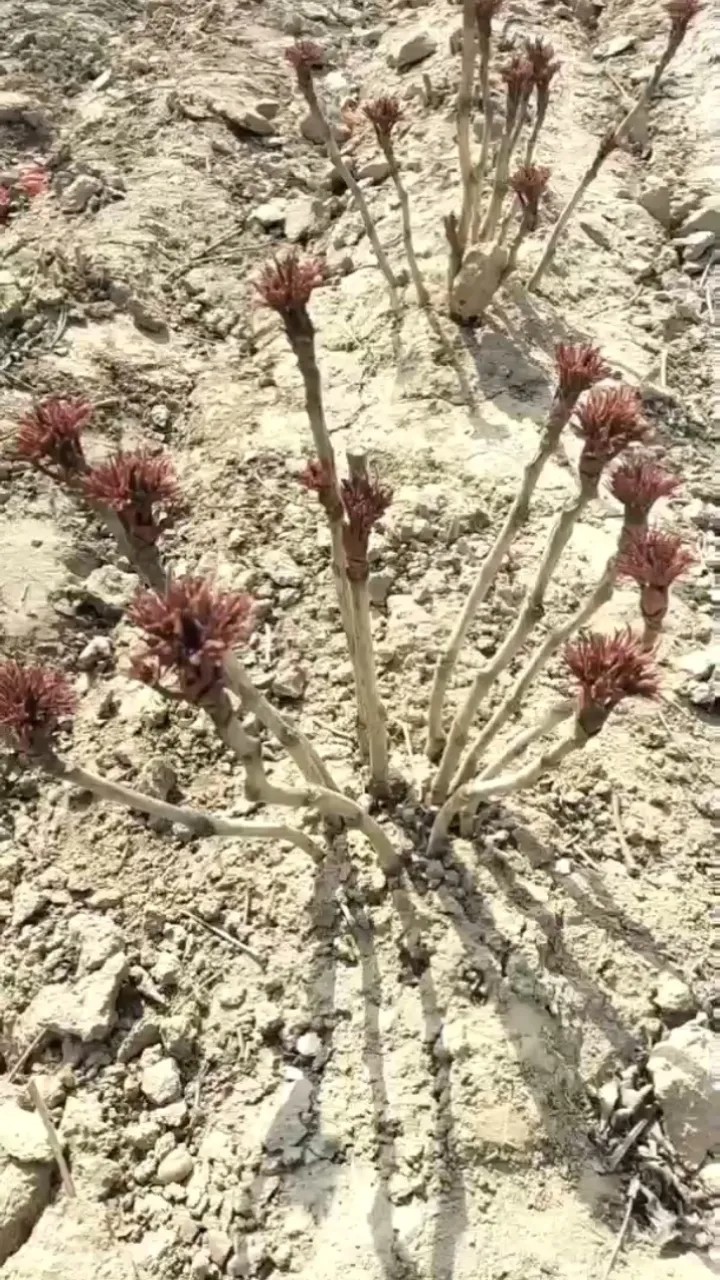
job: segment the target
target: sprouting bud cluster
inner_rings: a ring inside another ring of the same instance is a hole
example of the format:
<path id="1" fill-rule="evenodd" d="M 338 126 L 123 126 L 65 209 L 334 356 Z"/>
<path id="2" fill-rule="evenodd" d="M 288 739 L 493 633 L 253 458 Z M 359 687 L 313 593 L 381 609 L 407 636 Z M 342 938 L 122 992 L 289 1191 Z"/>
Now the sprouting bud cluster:
<path id="1" fill-rule="evenodd" d="M 638 392 L 628 386 L 618 386 L 605 390 L 596 388 L 592 390 L 576 410 L 574 422 L 575 428 L 584 441 L 580 462 L 580 475 L 585 481 L 596 482 L 604 466 L 631 444 L 644 442 L 650 435 L 652 429 L 642 413 L 642 399 Z"/>
<path id="2" fill-rule="evenodd" d="M 5 738 L 24 753 L 41 752 L 47 749 L 60 722 L 72 716 L 76 708 L 76 697 L 67 679 L 62 673 L 49 668 L 31 665 L 21 665 L 14 661 L 0 662 L 0 736 Z"/>
<path id="3" fill-rule="evenodd" d="M 177 695 L 186 701 L 197 702 L 211 695 L 222 682 L 222 663 L 225 656 L 234 646 L 246 640 L 252 629 L 252 599 L 245 594 L 218 591 L 205 579 L 187 578 L 171 583 L 163 594 L 152 591 L 140 591 L 128 610 L 129 620 L 145 633 L 145 647 L 133 657 L 132 673 L 145 683 L 161 686 L 165 676 L 170 672 L 175 677 Z"/>
<path id="4" fill-rule="evenodd" d="M 177 479 L 172 461 L 166 454 L 152 455 L 146 451 L 120 453 L 106 462 L 90 469 L 82 479 L 83 491 L 90 501 L 109 508 L 117 513 L 129 535 L 148 545 L 154 545 L 161 532 L 157 511 L 158 507 L 169 509 L 177 500 L 178 492 Z"/>
<path id="5" fill-rule="evenodd" d="M 619 576 L 633 579 L 640 588 L 640 610 L 648 632 L 653 635 L 659 633 L 669 606 L 669 590 L 672 584 L 695 563 L 696 557 L 677 535 L 653 527 L 629 530 L 618 557 L 617 567 Z"/>
<path id="6" fill-rule="evenodd" d="M 533 67 L 528 57 L 524 53 L 516 52 L 512 56 L 507 64 L 500 69 L 500 74 L 506 86 L 506 114 L 509 122 L 513 122 L 522 103 L 528 100 L 534 81 Z"/>
<path id="7" fill-rule="evenodd" d="M 285 50 L 285 59 L 296 72 L 298 83 L 302 86 L 311 82 L 313 71 L 322 69 L 325 65 L 325 51 L 322 45 L 308 39 L 302 39 L 297 41 Z"/>
<path id="8" fill-rule="evenodd" d="M 86 466 L 81 437 L 82 431 L 92 416 L 92 406 L 84 399 L 68 399 L 53 396 L 35 403 L 32 409 L 21 419 L 16 445 L 16 455 L 59 480 L 67 481 L 83 472 Z"/>
<path id="9" fill-rule="evenodd" d="M 658 675 L 651 656 L 641 641 L 629 627 L 612 633 L 583 632 L 565 647 L 563 660 L 579 686 L 578 720 L 589 737 L 599 732 L 611 712 L 624 697 L 634 696 L 649 698 L 656 697 L 658 690 Z"/>
<path id="10" fill-rule="evenodd" d="M 325 266 L 319 259 L 301 259 L 297 251 L 290 251 L 282 257 L 274 259 L 264 265 L 258 278 L 254 284 L 255 291 L 263 304 L 284 316 L 304 310 L 315 288 L 323 284 L 325 279 Z"/>
<path id="11" fill-rule="evenodd" d="M 402 118 L 402 112 L 398 98 L 387 96 L 382 96 L 363 103 L 361 109 L 366 118 L 372 123 L 379 141 L 383 141 L 390 138 L 395 127 Z"/>
<path id="12" fill-rule="evenodd" d="M 612 494 L 625 508 L 625 527 L 645 526 L 650 511 L 655 502 L 662 498 L 675 496 L 681 488 L 681 481 L 657 462 L 644 450 L 636 449 L 630 451 L 618 460 L 609 477 L 609 488 Z"/>
<path id="13" fill-rule="evenodd" d="M 551 81 L 560 69 L 560 62 L 556 60 L 554 47 L 539 37 L 534 39 L 528 39 L 525 43 L 525 52 L 532 69 L 533 81 L 539 97 L 547 95 Z"/>
<path id="14" fill-rule="evenodd" d="M 555 349 L 555 361 L 558 384 L 558 395 L 567 406 L 572 407 L 583 392 L 589 389 L 596 383 L 608 377 L 610 372 L 598 348 L 588 343 L 571 344 L 567 343 L 558 343 Z"/>
<path id="15" fill-rule="evenodd" d="M 509 177 L 509 185 L 516 195 L 523 209 L 523 222 L 527 230 L 533 231 L 537 224 L 540 200 L 546 190 L 550 175 L 550 169 L 544 166 L 522 165 Z"/>
<path id="16" fill-rule="evenodd" d="M 368 561 L 369 540 L 373 528 L 388 508 L 392 500 L 392 489 L 381 484 L 377 477 L 355 476 L 341 480 L 341 497 L 346 519 L 343 528 L 343 534 L 348 578 L 352 581 L 364 581 L 369 573 Z"/>

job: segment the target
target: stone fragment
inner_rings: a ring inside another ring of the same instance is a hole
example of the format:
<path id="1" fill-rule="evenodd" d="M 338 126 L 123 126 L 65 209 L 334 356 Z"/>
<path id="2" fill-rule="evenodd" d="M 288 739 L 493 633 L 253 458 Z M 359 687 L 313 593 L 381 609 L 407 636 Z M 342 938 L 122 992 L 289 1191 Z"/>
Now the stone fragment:
<path id="1" fill-rule="evenodd" d="M 653 1047 L 648 1062 L 648 1068 L 657 1098 L 662 1108 L 664 1129 L 682 1161 L 694 1170 L 705 1160 L 707 1153 L 717 1147 L 720 1140 L 720 1111 L 718 1107 L 713 1062 L 716 1051 L 715 1036 L 707 1027 L 697 1023 L 686 1023 L 670 1031 L 669 1035 Z"/>
<path id="2" fill-rule="evenodd" d="M 275 200 L 258 205 L 250 214 L 249 221 L 256 223 L 265 230 L 281 226 L 285 223 L 286 209 L 285 201 Z"/>
<path id="3" fill-rule="evenodd" d="M 60 204 L 63 210 L 69 213 L 78 213 L 83 211 L 92 197 L 102 192 L 102 183 L 99 179 L 87 174 L 82 174 L 73 180 L 63 191 Z"/>
<path id="4" fill-rule="evenodd" d="M 74 985 L 50 984 L 40 989 L 22 1016 L 23 1033 L 31 1039 L 41 1027 L 59 1036 L 74 1036 L 84 1041 L 105 1039 L 114 1025 L 116 1016 L 115 1007 L 118 992 L 128 970 L 128 961 L 123 953 L 117 953 L 108 959 L 101 968 L 80 978 Z"/>
<path id="5" fill-rule="evenodd" d="M 79 913 L 70 920 L 69 931 L 80 939 L 80 953 L 78 961 L 78 973 L 82 974 L 89 973 L 101 968 L 112 956 L 123 950 L 123 934 L 119 927 L 109 918 L 88 913 Z"/>
<path id="6" fill-rule="evenodd" d="M 20 927 L 40 915 L 48 901 L 47 894 L 33 885 L 25 881 L 20 883 L 13 896 L 13 905 L 11 921 L 13 926 Z"/>
<path id="7" fill-rule="evenodd" d="M 696 1009 L 696 1001 L 690 988 L 683 980 L 668 971 L 659 974 L 653 999 L 654 1003 L 661 1013 L 672 1019 L 692 1016 Z"/>
<path id="8" fill-rule="evenodd" d="M 143 1093 L 148 1100 L 157 1106 L 163 1106 L 175 1102 L 180 1098 L 182 1091 L 182 1083 L 176 1063 L 173 1058 L 163 1058 L 144 1069 L 141 1078 L 141 1088 Z"/>
<path id="9" fill-rule="evenodd" d="M 400 36 L 395 40 L 387 58 L 388 65 L 399 70 L 412 66 L 432 55 L 437 50 L 437 40 L 429 31 L 421 29 L 408 36 Z"/>
<path id="10" fill-rule="evenodd" d="M 222 1268 L 226 1261 L 232 1251 L 232 1241 L 229 1235 L 224 1231 L 220 1229 L 211 1229 L 207 1234 L 207 1248 L 211 1260 L 217 1267 Z"/>
<path id="11" fill-rule="evenodd" d="M 137 1274 L 127 1251 L 114 1240 L 107 1211 L 100 1205 L 76 1198 L 64 1198 L 44 1211 L 30 1237 L 5 1265 L 2 1280 L 98 1280 L 133 1280 Z"/>
<path id="12" fill-rule="evenodd" d="M 167 1185 L 171 1183 L 183 1183 L 190 1177 L 193 1171 L 194 1163 L 193 1158 L 185 1145 L 179 1145 L 161 1160 L 156 1173 L 157 1181 L 162 1185 Z"/>
<path id="13" fill-rule="evenodd" d="M 711 231 L 716 239 L 720 239 L 720 195 L 715 195 L 703 203 L 695 212 L 691 214 L 677 230 L 677 236 L 682 238 L 698 231 Z"/>
<path id="14" fill-rule="evenodd" d="M 10 1101 L 0 1105 L 0 1150 L 22 1163 L 49 1162 L 53 1157 L 45 1128 L 39 1114 L 24 1109 Z"/>
<path id="15" fill-rule="evenodd" d="M 123 572 L 111 565 L 102 565 L 91 572 L 86 579 L 73 590 L 73 594 L 85 604 L 89 605 L 100 617 L 113 622 L 119 621 L 137 590 L 137 580 L 135 575 Z"/>
<path id="16" fill-rule="evenodd" d="M 0 1265 L 20 1248 L 49 1202 L 51 1189 L 52 1168 L 49 1164 L 18 1164 L 9 1159 L 0 1158 Z M 3 1280 L 7 1273 L 3 1268 Z"/>
<path id="17" fill-rule="evenodd" d="M 644 188 L 637 197 L 637 203 L 665 228 L 669 228 L 671 221 L 671 189 L 667 183 L 657 183 Z"/>

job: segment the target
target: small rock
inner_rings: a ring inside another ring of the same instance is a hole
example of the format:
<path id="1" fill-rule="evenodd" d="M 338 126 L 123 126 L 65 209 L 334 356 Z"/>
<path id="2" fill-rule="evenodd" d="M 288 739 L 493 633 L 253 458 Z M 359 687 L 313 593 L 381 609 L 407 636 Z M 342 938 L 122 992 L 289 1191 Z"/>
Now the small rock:
<path id="1" fill-rule="evenodd" d="M 664 1130 L 684 1163 L 694 1170 L 703 1163 L 709 1151 L 717 1147 L 720 1140 L 720 1113 L 717 1106 L 717 1094 L 712 1066 L 716 1038 L 708 1028 L 697 1023 L 686 1023 L 670 1031 L 666 1038 L 654 1046 L 648 1060 L 648 1068 L 657 1098 L 662 1108 Z"/>
<path id="2" fill-rule="evenodd" d="M 144 1069 L 141 1078 L 141 1089 L 146 1098 L 156 1106 L 164 1106 L 180 1099 L 182 1091 L 182 1083 L 177 1066 L 173 1058 L 166 1057 Z"/>
<path id="3" fill-rule="evenodd" d="M 315 1058 L 322 1048 L 322 1042 L 319 1036 L 314 1031 L 309 1031 L 304 1033 L 297 1039 L 295 1047 L 298 1054 L 304 1058 Z"/>
<path id="4" fill-rule="evenodd" d="M 48 895 L 27 882 L 22 882 L 16 890 L 13 896 L 13 907 L 11 921 L 13 926 L 20 927 L 39 915 L 48 903 Z"/>
<path id="5" fill-rule="evenodd" d="M 396 40 L 393 47 L 387 57 L 388 65 L 399 70 L 414 65 L 432 55 L 437 50 L 437 40 L 428 30 L 418 30 L 408 37 L 402 36 Z"/>
<path id="6" fill-rule="evenodd" d="M 637 197 L 637 203 L 666 229 L 670 227 L 671 221 L 671 187 L 664 182 L 645 187 Z"/>
<path id="7" fill-rule="evenodd" d="M 267 1001 L 258 1001 L 255 1006 L 255 1021 L 257 1029 L 263 1036 L 271 1034 L 278 1030 L 283 1024 L 283 1014 L 278 1005 Z"/>
<path id="8" fill-rule="evenodd" d="M 83 211 L 92 197 L 100 193 L 102 189 L 102 181 L 90 175 L 84 174 L 79 176 L 66 187 L 61 198 L 61 206 L 64 211 L 70 213 L 78 213 Z"/>
<path id="9" fill-rule="evenodd" d="M 371 603 L 377 606 L 384 606 L 395 582 L 395 576 L 387 571 L 371 573 L 368 579 L 368 590 Z"/>
<path id="10" fill-rule="evenodd" d="M 0 123 L 11 125 L 16 124 L 24 124 L 37 131 L 45 133 L 49 132 L 51 127 L 50 119 L 46 111 L 38 102 L 22 91 L 16 90 L 5 90 L 0 93 Z"/>
<path id="11" fill-rule="evenodd" d="M 78 658 L 78 667 L 84 671 L 93 670 L 96 666 L 109 664 L 112 659 L 112 642 L 107 636 L 96 636 L 91 639 L 81 652 Z"/>
<path id="12" fill-rule="evenodd" d="M 139 330 L 152 334 L 167 336 L 169 329 L 167 320 L 160 310 L 158 304 L 149 299 L 132 295 L 126 305 L 126 310 Z"/>
<path id="13" fill-rule="evenodd" d="M 151 1015 L 142 1018 L 129 1029 L 117 1052 L 117 1060 L 122 1063 L 127 1063 L 141 1054 L 145 1049 L 161 1042 L 161 1034 L 159 1022 Z"/>
<path id="14" fill-rule="evenodd" d="M 307 685 L 307 673 L 295 663 L 281 663 L 275 673 L 272 683 L 272 693 L 279 698 L 295 701 L 302 698 Z"/>
<path id="15" fill-rule="evenodd" d="M 190 1280 L 206 1280 L 210 1273 L 212 1265 L 211 1258 L 205 1250 L 198 1250 L 193 1256 L 190 1263 Z"/>
<path id="16" fill-rule="evenodd" d="M 325 131 L 322 124 L 314 113 L 309 113 L 301 119 L 300 129 L 301 135 L 308 141 L 319 145 L 325 143 Z M 335 122 L 331 122 L 332 132 L 337 143 L 341 145 L 350 138 L 350 130 L 346 126 Z"/>
<path id="17" fill-rule="evenodd" d="M 635 45 L 635 37 L 632 35 L 620 35 L 613 38 L 595 51 L 595 56 L 600 59 L 607 59 L 631 50 Z"/>
<path id="18" fill-rule="evenodd" d="M 280 102 L 275 99 L 269 98 L 258 100 L 254 105 L 254 110 L 269 120 L 275 119 L 280 109 Z"/>
<path id="19" fill-rule="evenodd" d="M 287 587 L 300 586 L 303 579 L 302 571 L 293 559 L 287 553 L 280 550 L 267 550 L 262 561 L 262 569 L 274 584 L 279 587 Z"/>
<path id="20" fill-rule="evenodd" d="M 678 237 L 682 238 L 699 231 L 709 231 L 713 233 L 715 239 L 720 239 L 720 195 L 716 195 L 702 204 L 698 210 L 687 218 L 677 232 Z"/>
<path id="21" fill-rule="evenodd" d="M 232 1251 L 232 1242 L 230 1237 L 225 1231 L 218 1229 L 213 1229 L 208 1231 L 207 1236 L 207 1248 L 211 1260 L 217 1267 L 222 1268 L 226 1261 Z"/>
<path id="22" fill-rule="evenodd" d="M 706 1164 L 700 1172 L 699 1177 L 705 1190 L 713 1197 L 720 1197 L 720 1161 L 715 1160 Z"/>
<path id="23" fill-rule="evenodd" d="M 53 983 L 40 989 L 20 1019 L 26 1036 L 31 1039 L 41 1027 L 59 1036 L 74 1036 L 83 1041 L 104 1040 L 114 1025 L 116 1015 L 115 1004 L 120 987 L 129 970 L 126 955 L 119 953 L 109 958 L 100 969 L 79 979 L 75 986 Z"/>
<path id="24" fill-rule="evenodd" d="M 661 1013 L 672 1019 L 692 1016 L 696 1009 L 697 1003 L 689 986 L 679 978 L 670 972 L 662 972 L 658 977 L 653 997 L 653 1001 Z"/>
<path id="25" fill-rule="evenodd" d="M 182 967 L 178 957 L 175 953 L 168 950 L 161 950 L 158 955 L 152 967 L 153 976 L 162 987 L 171 988 L 177 986 L 181 975 Z"/>
<path id="26" fill-rule="evenodd" d="M 682 249 L 684 260 L 694 262 L 701 258 L 705 252 L 713 246 L 715 239 L 714 233 L 710 230 L 697 230 L 686 236 L 673 240 L 674 245 Z"/>
<path id="27" fill-rule="evenodd" d="M 0 1147 L 6 1154 L 23 1163 L 46 1162 L 53 1160 L 52 1148 L 49 1143 L 45 1127 L 38 1113 L 24 1110 L 11 1101 L 0 1105 Z"/>
<path id="28" fill-rule="evenodd" d="M 209 102 L 210 109 L 233 128 L 259 136 L 266 136 L 274 134 L 276 130 L 268 115 L 263 113 L 255 106 L 235 101 L 229 97 L 221 97 L 217 96 Z"/>
<path id="29" fill-rule="evenodd" d="M 103 916 L 97 916 L 86 913 L 79 913 L 70 920 L 69 931 L 80 938 L 81 946 L 77 972 L 81 974 L 89 973 L 101 968 L 110 957 L 122 951 L 124 939 L 120 928 L 111 920 Z"/>
<path id="30" fill-rule="evenodd" d="M 368 162 L 359 168 L 357 175 L 359 179 L 367 179 L 377 184 L 387 179 L 390 173 L 390 166 L 387 160 L 383 159 L 376 159 Z"/>
<path id="31" fill-rule="evenodd" d="M 113 622 L 119 621 L 137 590 L 137 580 L 134 575 L 122 572 L 111 565 L 103 565 L 92 571 L 84 581 L 73 589 L 73 594 L 85 604 L 89 605 L 100 617 Z"/>
<path id="32" fill-rule="evenodd" d="M 194 1166 L 194 1160 L 186 1146 L 180 1145 L 161 1160 L 156 1173 L 157 1181 L 162 1185 L 167 1185 L 171 1183 L 183 1183 L 191 1176 Z"/>
<path id="33" fill-rule="evenodd" d="M 594 243 L 607 250 L 611 250 L 613 246 L 612 242 L 602 221 L 590 215 L 583 215 L 578 220 L 580 226 Z"/>
<path id="34" fill-rule="evenodd" d="M 52 1171 L 51 1166 L 43 1163 L 17 1164 L 10 1160 L 0 1160 L 0 1265 L 16 1252 L 27 1238 L 50 1201 Z M 3 1268 L 3 1277 L 8 1274 Z M 40 1272 L 35 1274 L 38 1280 Z"/>
<path id="35" fill-rule="evenodd" d="M 675 661 L 678 669 L 701 681 L 709 679 L 715 669 L 720 669 L 720 644 L 714 644 L 701 649 L 694 650 L 682 656 Z"/>
<path id="36" fill-rule="evenodd" d="M 265 203 L 256 207 L 250 214 L 249 221 L 258 223 L 264 229 L 282 226 L 285 222 L 286 212 L 286 206 L 284 202 L 275 200 Z"/>
<path id="37" fill-rule="evenodd" d="M 123 1186 L 123 1171 L 121 1165 L 116 1161 L 97 1153 L 85 1153 L 73 1159 L 73 1177 L 78 1195 L 86 1200 L 106 1200 Z"/>
<path id="38" fill-rule="evenodd" d="M 308 197 L 295 200 L 288 206 L 285 219 L 285 235 L 288 241 L 295 243 L 304 243 L 308 238 L 319 230 L 323 212 L 323 207 L 320 201 Z"/>

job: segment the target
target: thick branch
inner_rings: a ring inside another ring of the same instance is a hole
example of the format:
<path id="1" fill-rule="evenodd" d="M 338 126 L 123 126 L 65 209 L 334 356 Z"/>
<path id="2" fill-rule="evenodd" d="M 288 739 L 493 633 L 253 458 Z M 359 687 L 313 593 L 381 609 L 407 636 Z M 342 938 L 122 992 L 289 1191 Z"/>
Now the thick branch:
<path id="1" fill-rule="evenodd" d="M 528 519 L 529 504 L 544 466 L 557 447 L 561 432 L 571 413 L 574 403 L 556 396 L 541 442 L 535 455 L 526 466 L 518 493 L 492 546 L 487 554 L 463 607 L 445 649 L 438 659 L 430 699 L 426 750 L 430 759 L 435 758 L 442 743 L 442 714 L 447 689 L 469 628 L 495 579 L 501 563 L 518 531 Z"/>
<path id="2" fill-rule="evenodd" d="M 460 251 L 460 266 L 467 245 L 475 199 L 477 175 L 472 163 L 470 137 L 472 100 L 476 49 L 476 32 L 474 0 L 463 0 L 463 26 L 460 79 L 456 105 L 456 119 L 458 151 L 462 185 L 462 203 L 457 235 Z"/>
<path id="3" fill-rule="evenodd" d="M 390 173 L 396 189 L 400 203 L 404 247 L 420 308 L 428 308 L 430 301 L 416 257 L 412 236 L 409 197 L 402 180 L 391 136 L 379 136 L 379 142 L 390 167 Z"/>
<path id="4" fill-rule="evenodd" d="M 489 31 L 479 30 L 478 36 L 480 59 L 480 82 L 483 107 L 483 130 L 480 155 L 476 169 L 473 196 L 474 203 L 472 215 L 471 236 L 473 243 L 479 238 L 481 204 L 489 155 L 493 115 L 492 100 L 490 90 L 490 61 L 491 39 Z"/>
<path id="5" fill-rule="evenodd" d="M 399 312 L 399 301 L 397 293 L 395 278 L 378 236 L 373 219 L 362 192 L 342 157 L 331 127 L 321 108 L 311 76 L 299 83 L 311 112 L 319 124 L 329 157 L 351 194 L 361 216 L 368 237 L 375 253 L 379 265 L 386 279 L 393 312 Z"/>
<path id="6" fill-rule="evenodd" d="M 530 787 L 545 773 L 557 766 L 573 750 L 584 747 L 588 739 L 586 734 L 576 719 L 571 734 L 527 765 L 514 773 L 498 775 L 483 782 L 475 782 L 459 788 L 449 797 L 440 809 L 431 830 L 428 847 L 428 854 L 436 854 L 446 840 L 450 826 L 456 814 L 465 808 L 479 803 L 493 796 L 508 794 Z"/>
<path id="7" fill-rule="evenodd" d="M 283 824 L 253 823 L 230 819 L 174 805 L 96 775 L 82 767 L 66 761 L 54 755 L 45 755 L 38 761 L 46 772 L 66 783 L 90 791 L 101 799 L 181 825 L 200 837 L 217 836 L 231 838 L 282 840 L 295 845 L 311 856 L 316 863 L 324 860 L 323 849 L 304 833 Z"/>
<path id="8" fill-rule="evenodd" d="M 383 830 L 357 803 L 338 791 L 337 787 L 321 759 L 305 736 L 287 722 L 256 687 L 240 662 L 234 655 L 225 661 L 225 672 L 230 686 L 241 699 L 245 707 L 254 714 L 278 740 L 297 765 L 304 777 L 313 784 L 319 780 L 322 785 L 307 793 L 296 793 L 304 796 L 303 803 L 309 803 L 320 812 L 341 817 L 364 834 L 373 846 L 383 869 L 389 874 L 397 871 L 399 864 L 398 854 Z"/>
<path id="9" fill-rule="evenodd" d="M 447 795 L 450 782 L 467 739 L 472 722 L 483 699 L 501 672 L 505 669 L 527 638 L 543 614 L 545 591 L 571 535 L 575 524 L 597 490 L 597 481 L 583 481 L 581 490 L 577 497 L 565 507 L 552 528 L 542 555 L 534 583 L 526 595 L 520 614 L 494 658 L 477 673 L 465 702 L 455 716 L 433 788 L 432 795 L 435 803 L 442 803 Z"/>
<path id="10" fill-rule="evenodd" d="M 571 616 L 550 631 L 541 644 L 537 646 L 509 692 L 475 739 L 462 762 L 453 781 L 453 789 L 461 785 L 474 776 L 485 751 L 500 730 L 520 710 L 525 694 L 542 669 L 565 641 L 586 623 L 598 609 L 612 597 L 615 583 L 615 560 L 613 556 L 607 563 L 604 571 L 596 586 Z M 490 775 L 485 772 L 480 775 L 481 779 Z"/>

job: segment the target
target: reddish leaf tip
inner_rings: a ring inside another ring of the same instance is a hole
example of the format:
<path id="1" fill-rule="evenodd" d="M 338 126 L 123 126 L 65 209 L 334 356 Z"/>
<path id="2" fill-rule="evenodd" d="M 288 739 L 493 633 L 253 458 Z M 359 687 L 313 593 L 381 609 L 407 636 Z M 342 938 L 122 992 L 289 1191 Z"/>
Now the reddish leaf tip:
<path id="1" fill-rule="evenodd" d="M 21 419 L 16 445 L 17 456 L 35 465 L 50 464 L 64 477 L 82 469 L 84 458 L 80 434 L 92 415 L 92 406 L 84 398 L 66 399 L 59 397 L 49 397 L 35 403 L 32 409 Z"/>
<path id="2" fill-rule="evenodd" d="M 649 455 L 641 450 L 633 450 L 619 460 L 612 471 L 609 480 L 609 488 L 614 497 L 633 513 L 636 519 L 645 519 L 654 503 L 662 497 L 671 497 L 678 493 L 682 486 L 680 479 L 667 471 Z"/>
<path id="3" fill-rule="evenodd" d="M 61 672 L 45 667 L 19 664 L 13 661 L 0 662 L 0 728 L 25 752 L 45 748 L 61 720 L 71 717 L 76 709 L 76 696 L 65 675 Z"/>
<path id="4" fill-rule="evenodd" d="M 402 117 L 403 113 L 398 99 L 390 96 L 381 96 L 364 102 L 361 106 L 362 112 L 373 125 L 379 137 L 387 138 L 391 136 L 393 130 Z"/>
<path id="5" fill-rule="evenodd" d="M 617 567 L 619 576 L 631 578 L 642 587 L 650 587 L 661 590 L 668 588 L 678 578 L 696 563 L 696 556 L 678 535 L 652 527 L 629 531 L 618 558 Z"/>
<path id="6" fill-rule="evenodd" d="M 594 388 L 575 411 L 575 429 L 584 439 L 581 463 L 581 472 L 586 475 L 599 474 L 605 464 L 620 454 L 628 445 L 646 440 L 651 435 L 651 428 L 642 412 L 642 398 L 635 389 L 624 386 L 618 386 L 605 390 Z"/>
<path id="7" fill-rule="evenodd" d="M 287 314 L 304 308 L 315 288 L 323 284 L 325 280 L 325 264 L 318 259 L 301 259 L 296 251 L 290 251 L 281 258 L 276 258 L 264 265 L 254 287 L 263 304 L 281 314 Z"/>
<path id="8" fill-rule="evenodd" d="M 659 685 L 658 674 L 651 655 L 644 646 L 642 641 L 629 627 L 612 633 L 582 632 L 565 646 L 563 657 L 567 666 L 579 685 L 581 722 L 588 732 L 597 732 L 612 709 L 625 697 L 636 696 L 651 698 L 657 696 Z"/>
<path id="9" fill-rule="evenodd" d="M 246 640 L 252 629 L 252 598 L 243 593 L 218 591 L 205 579 L 187 578 L 171 583 L 163 594 L 151 591 L 140 591 L 128 610 L 129 619 L 145 633 L 146 647 L 134 660 L 134 673 L 147 682 L 157 683 L 166 672 L 172 671 L 177 679 L 180 696 L 189 701 L 197 701 L 210 693 L 222 680 L 222 659 L 233 646 Z"/>
<path id="10" fill-rule="evenodd" d="M 579 395 L 599 381 L 609 376 L 610 372 L 598 348 L 588 343 L 571 344 L 567 343 L 558 343 L 555 349 L 555 359 L 559 390 L 563 398 L 575 401 Z"/>
<path id="11" fill-rule="evenodd" d="M 169 508 L 177 501 L 178 491 L 177 478 L 172 460 L 167 454 L 153 455 L 144 450 L 122 453 L 91 469 L 83 478 L 83 489 L 90 500 L 109 507 L 118 513 L 129 532 L 147 543 L 155 543 L 159 534 L 154 508 L 159 505 Z"/>

